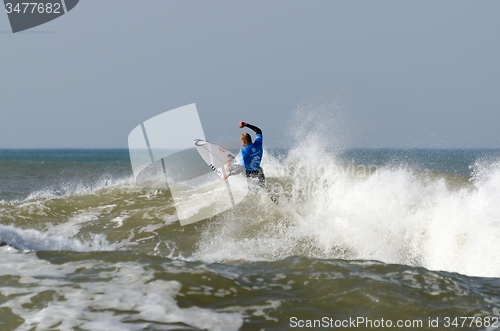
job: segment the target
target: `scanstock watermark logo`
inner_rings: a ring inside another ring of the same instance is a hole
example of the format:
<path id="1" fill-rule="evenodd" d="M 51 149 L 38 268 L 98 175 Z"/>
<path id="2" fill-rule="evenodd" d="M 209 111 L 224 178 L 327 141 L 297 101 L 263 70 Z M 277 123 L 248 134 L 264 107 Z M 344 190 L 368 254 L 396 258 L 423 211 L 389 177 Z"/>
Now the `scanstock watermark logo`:
<path id="1" fill-rule="evenodd" d="M 78 4 L 79 0 L 41 0 L 30 2 L 26 0 L 4 0 L 5 7 L 11 26 L 13 33 L 19 32 L 25 30 L 35 27 L 53 20 L 65 14 L 74 8 Z"/>

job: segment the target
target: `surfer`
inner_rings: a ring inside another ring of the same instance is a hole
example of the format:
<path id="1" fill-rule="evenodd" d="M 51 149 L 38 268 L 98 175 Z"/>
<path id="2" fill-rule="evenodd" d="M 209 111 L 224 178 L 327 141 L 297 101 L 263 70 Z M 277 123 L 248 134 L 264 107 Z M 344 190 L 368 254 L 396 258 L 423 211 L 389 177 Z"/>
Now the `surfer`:
<path id="1" fill-rule="evenodd" d="M 252 137 L 247 133 L 241 134 L 240 138 L 242 145 L 244 148 L 240 154 L 240 163 L 238 164 L 233 163 L 229 159 L 225 165 L 226 174 L 222 179 L 224 182 L 229 176 L 238 174 L 244 172 L 245 170 L 247 178 L 257 178 L 259 186 L 266 189 L 267 187 L 263 170 L 260 166 L 262 159 L 263 152 L 262 143 L 263 138 L 261 129 L 245 122 L 239 122 L 239 128 L 247 127 L 256 133 L 256 137 L 254 142 L 252 142 Z"/>

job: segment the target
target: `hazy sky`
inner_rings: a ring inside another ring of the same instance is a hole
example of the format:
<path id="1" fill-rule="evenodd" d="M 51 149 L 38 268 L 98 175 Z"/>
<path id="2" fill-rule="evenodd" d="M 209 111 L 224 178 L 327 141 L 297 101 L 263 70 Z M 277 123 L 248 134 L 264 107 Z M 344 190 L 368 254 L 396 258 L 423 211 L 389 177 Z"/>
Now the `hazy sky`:
<path id="1" fill-rule="evenodd" d="M 142 122 L 165 111 L 195 102 L 208 140 L 237 140 L 242 130 L 237 128 L 238 121 L 247 121 L 262 128 L 266 146 L 275 147 L 295 142 L 286 132 L 300 125 L 302 119 L 308 118 L 308 130 L 314 130 L 316 123 L 348 147 L 389 148 L 500 148 L 500 1 L 268 1 L 82 0 L 72 11 L 55 20 L 24 32 L 12 34 L 7 14 L 0 14 L 0 148 L 126 148 L 128 133 Z"/>

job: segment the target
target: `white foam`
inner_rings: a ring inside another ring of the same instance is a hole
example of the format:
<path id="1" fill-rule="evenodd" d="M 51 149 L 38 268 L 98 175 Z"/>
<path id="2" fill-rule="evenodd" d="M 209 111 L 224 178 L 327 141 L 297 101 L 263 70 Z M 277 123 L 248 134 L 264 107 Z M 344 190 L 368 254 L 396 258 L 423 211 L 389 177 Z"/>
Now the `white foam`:
<path id="1" fill-rule="evenodd" d="M 88 242 L 83 242 L 77 239 L 73 239 L 56 234 L 50 234 L 31 229 L 23 230 L 10 225 L 4 225 L 0 224 L 0 240 L 8 245 L 20 250 L 33 251 L 58 251 L 62 250 L 77 251 L 90 251 L 113 250 L 114 246 L 109 244 L 103 234 L 94 235 L 92 240 Z"/>
<path id="2" fill-rule="evenodd" d="M 114 222 L 118 224 L 114 227 L 116 228 L 120 228 L 119 227 L 123 226 L 123 223 L 125 219 L 125 218 L 120 216 L 118 217 L 117 217 L 111 220 L 111 222 Z"/>
<path id="3" fill-rule="evenodd" d="M 25 199 L 10 201 L 10 203 L 16 203 L 38 201 L 38 200 L 59 198 L 64 197 L 80 196 L 93 195 L 97 194 L 104 189 L 117 188 L 135 191 L 137 188 L 133 177 L 115 178 L 108 176 L 103 176 L 99 179 L 90 183 L 73 181 L 66 183 L 62 183 L 57 186 L 56 185 L 31 192 Z"/>
<path id="4" fill-rule="evenodd" d="M 491 161 L 475 164 L 474 187 L 452 188 L 442 179 L 424 180 L 410 170 L 397 166 L 389 166 L 376 171 L 340 165 L 335 155 L 326 151 L 324 140 L 314 133 L 302 137 L 301 141 L 280 163 L 268 156 L 264 169 L 267 178 L 276 177 L 289 186 L 281 193 L 288 196 L 288 200 L 283 199 L 277 207 L 262 200 L 240 212 L 217 222 L 210 223 L 199 244 L 194 256 L 205 261 L 239 261 L 277 260 L 292 255 L 299 255 L 322 258 L 341 258 L 377 260 L 387 263 L 405 264 L 478 276 L 489 276 L 500 277 L 500 263 L 497 256 L 500 247 L 500 164 Z"/>
<path id="5" fill-rule="evenodd" d="M 87 210 L 81 210 L 73 214 L 69 219 L 54 226 L 50 227 L 50 232 L 67 237 L 71 237 L 77 235 L 80 231 L 83 226 L 93 222 L 98 219 L 101 214 L 105 213 L 109 213 L 116 205 L 108 205 L 106 206 L 101 206 L 88 208 Z"/>
<path id="6" fill-rule="evenodd" d="M 218 312 L 193 306 L 189 308 L 180 308 L 174 298 L 178 295 L 182 286 L 179 282 L 154 279 L 154 271 L 134 262 L 110 264 L 102 262 L 97 267 L 95 261 L 69 262 L 59 265 L 54 265 L 39 259 L 32 253 L 22 253 L 3 247 L 0 251 L 2 258 L 0 262 L 0 272 L 8 270 L 6 274 L 20 277 L 19 281 L 30 288 L 5 286 L 0 289 L 0 293 L 10 296 L 0 307 L 8 307 L 25 321 L 17 330 L 46 330 L 56 327 L 61 330 L 71 330 L 76 328 L 90 330 L 143 330 L 157 323 L 181 323 L 191 327 L 210 330 L 237 330 L 243 325 L 243 318 L 241 313 Z M 43 307 L 31 308 L 32 298 L 42 292 L 47 293 L 53 292 L 53 299 Z M 85 278 L 81 273 L 94 271 L 100 267 L 102 271 L 98 275 Z M 77 282 L 72 281 L 76 272 L 80 273 Z"/>

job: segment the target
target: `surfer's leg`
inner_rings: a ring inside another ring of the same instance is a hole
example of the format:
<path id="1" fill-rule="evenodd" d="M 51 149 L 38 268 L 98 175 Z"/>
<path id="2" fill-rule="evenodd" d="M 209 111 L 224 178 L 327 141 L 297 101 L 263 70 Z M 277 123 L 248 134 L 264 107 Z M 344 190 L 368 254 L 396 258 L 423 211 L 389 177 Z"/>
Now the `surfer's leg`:
<path id="1" fill-rule="evenodd" d="M 259 182 L 259 186 L 262 188 L 266 188 L 267 186 L 265 180 L 265 176 L 263 171 L 262 168 L 259 168 L 253 173 L 254 177 L 257 177 Z"/>
<path id="2" fill-rule="evenodd" d="M 245 174 L 247 179 L 247 183 L 248 189 L 250 192 L 255 193 L 254 188 L 255 185 L 254 184 L 252 178 L 252 172 L 247 170 L 246 169 Z"/>
<path id="3" fill-rule="evenodd" d="M 273 202 L 277 204 L 277 196 L 270 191 L 267 184 L 264 173 L 262 168 L 260 168 L 256 171 L 257 173 L 257 177 L 259 181 L 259 186 L 267 192 L 270 198 Z"/>

